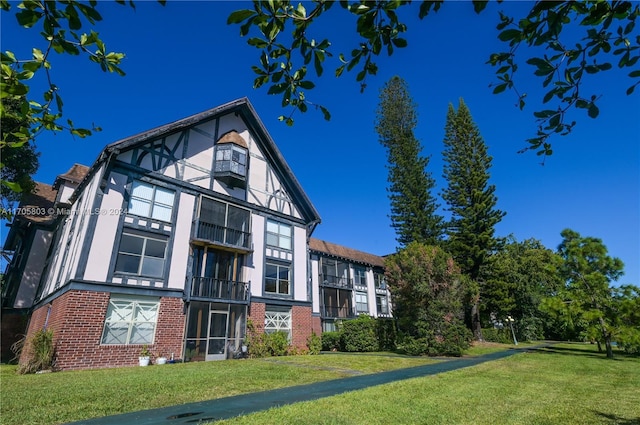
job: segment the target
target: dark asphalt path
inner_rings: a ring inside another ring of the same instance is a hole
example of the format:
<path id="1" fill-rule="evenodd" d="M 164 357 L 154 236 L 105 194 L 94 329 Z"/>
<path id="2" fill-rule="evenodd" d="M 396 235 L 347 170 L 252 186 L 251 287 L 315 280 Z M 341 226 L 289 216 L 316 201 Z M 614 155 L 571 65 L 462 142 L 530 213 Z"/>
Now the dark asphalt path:
<path id="1" fill-rule="evenodd" d="M 71 423 L 75 425 L 155 425 L 196 424 L 202 421 L 222 420 L 299 402 L 313 400 L 402 380 L 433 375 L 477 365 L 489 361 L 505 358 L 518 353 L 547 346 L 547 344 L 498 352 L 475 357 L 469 357 L 449 360 L 438 363 L 365 375 L 344 378 L 260 392 L 250 393 L 206 401 L 103 417 Z"/>

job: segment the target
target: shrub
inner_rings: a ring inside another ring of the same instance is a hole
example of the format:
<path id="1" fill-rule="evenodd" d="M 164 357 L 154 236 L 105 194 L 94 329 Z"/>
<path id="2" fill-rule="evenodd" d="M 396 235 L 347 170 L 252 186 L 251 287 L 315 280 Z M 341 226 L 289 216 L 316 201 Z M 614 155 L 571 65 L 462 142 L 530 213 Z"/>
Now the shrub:
<path id="1" fill-rule="evenodd" d="M 270 334 L 264 333 L 259 333 L 256 329 L 254 324 L 251 320 L 247 320 L 247 342 L 249 357 L 254 358 L 258 358 L 272 356 L 283 356 L 287 355 L 291 348 L 289 342 L 287 332 L 279 331 Z"/>
<path id="2" fill-rule="evenodd" d="M 356 319 L 344 322 L 342 326 L 341 335 L 341 344 L 344 350 L 348 352 L 368 352 L 377 351 L 379 346 L 376 333 L 376 320 L 366 315 L 361 315 Z"/>
<path id="3" fill-rule="evenodd" d="M 397 339 L 395 321 L 391 319 L 382 318 L 378 318 L 376 321 L 377 327 L 376 327 L 379 350 L 392 351 L 396 349 L 396 337 Z"/>
<path id="4" fill-rule="evenodd" d="M 267 347 L 268 352 L 270 356 L 287 356 L 290 346 L 288 337 L 288 333 L 281 331 L 277 331 L 269 334 L 264 334 L 264 340 Z"/>
<path id="5" fill-rule="evenodd" d="M 469 329 L 462 325 L 452 325 L 445 329 L 442 336 L 442 340 L 435 345 L 435 355 L 461 356 L 465 350 L 469 348 L 473 337 L 473 335 Z"/>
<path id="6" fill-rule="evenodd" d="M 482 335 L 484 340 L 488 342 L 493 342 L 498 343 L 509 344 L 513 343 L 512 335 L 509 328 L 498 329 L 494 328 L 487 328 L 482 330 Z"/>
<path id="7" fill-rule="evenodd" d="M 316 333 L 312 331 L 312 333 L 307 340 L 307 342 L 308 354 L 312 355 L 316 355 L 319 354 L 323 347 L 322 346 L 322 342 L 321 337 L 316 334 Z"/>
<path id="8" fill-rule="evenodd" d="M 428 345 L 427 338 L 415 338 L 411 336 L 404 336 L 399 338 L 397 345 L 397 351 L 403 354 L 414 356 L 424 355 L 428 350 Z"/>
<path id="9" fill-rule="evenodd" d="M 321 343 L 323 351 L 340 351 L 341 349 L 340 343 L 341 339 L 341 333 L 337 331 L 330 331 L 328 332 L 323 332 L 321 335 Z"/>
<path id="10" fill-rule="evenodd" d="M 27 349 L 26 356 L 18 366 L 17 373 L 21 374 L 34 373 L 38 371 L 51 369 L 53 365 L 54 354 L 53 335 L 53 330 L 42 329 L 34 333 L 31 338 L 25 341 L 24 339 L 12 347 L 18 357 L 23 349 Z"/>
<path id="11" fill-rule="evenodd" d="M 518 325 L 516 332 L 519 341 L 535 341 L 544 339 L 544 324 L 542 319 L 537 317 L 526 317 L 515 323 Z"/>

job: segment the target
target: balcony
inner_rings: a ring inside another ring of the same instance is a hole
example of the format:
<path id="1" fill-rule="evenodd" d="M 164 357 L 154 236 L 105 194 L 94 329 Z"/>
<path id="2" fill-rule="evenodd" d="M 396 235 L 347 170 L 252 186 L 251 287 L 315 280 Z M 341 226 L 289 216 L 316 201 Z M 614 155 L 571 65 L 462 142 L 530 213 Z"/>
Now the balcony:
<path id="1" fill-rule="evenodd" d="M 326 286 L 338 288 L 351 289 L 353 288 L 353 283 L 352 279 L 346 277 L 329 275 L 319 274 L 319 281 L 321 286 Z"/>
<path id="2" fill-rule="evenodd" d="M 322 318 L 353 318 L 357 317 L 357 315 L 354 308 L 346 306 L 340 307 L 323 306 L 321 309 L 321 314 Z"/>
<path id="3" fill-rule="evenodd" d="M 249 293 L 249 283 L 202 277 L 195 277 L 192 279 L 191 292 L 191 299 L 212 300 L 230 302 L 248 303 Z"/>
<path id="4" fill-rule="evenodd" d="M 202 221 L 196 223 L 195 239 L 197 240 L 216 245 L 234 249 L 243 252 L 251 252 L 251 233 Z"/>

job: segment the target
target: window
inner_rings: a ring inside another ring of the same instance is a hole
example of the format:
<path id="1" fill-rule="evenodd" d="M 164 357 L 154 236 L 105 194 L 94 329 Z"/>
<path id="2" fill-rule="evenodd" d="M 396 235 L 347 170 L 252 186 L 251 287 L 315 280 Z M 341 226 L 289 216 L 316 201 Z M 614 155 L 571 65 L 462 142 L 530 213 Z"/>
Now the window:
<path id="1" fill-rule="evenodd" d="M 164 271 L 165 253 L 168 240 L 140 235 L 132 233 L 123 233 L 117 258 L 115 272 L 128 273 L 142 276 L 155 277 L 159 278 L 163 277 Z"/>
<path id="2" fill-rule="evenodd" d="M 290 340 L 291 338 L 291 311 L 289 308 L 273 306 L 267 306 L 265 313 L 265 333 L 273 333 L 279 331 L 286 332 Z"/>
<path id="3" fill-rule="evenodd" d="M 151 218 L 167 222 L 171 222 L 172 210 L 174 202 L 175 192 L 171 190 L 159 187 L 139 181 L 134 181 L 132 185 L 132 191 L 129 205 L 128 212 L 135 215 Z"/>
<path id="4" fill-rule="evenodd" d="M 366 269 L 363 267 L 355 266 L 354 269 L 354 273 L 355 285 L 366 286 L 367 284 L 366 273 Z"/>
<path id="5" fill-rule="evenodd" d="M 271 220 L 267 220 L 267 245 L 288 250 L 291 250 L 291 239 L 292 231 L 291 226 Z"/>
<path id="6" fill-rule="evenodd" d="M 157 299 L 144 297 L 112 297 L 109 303 L 102 338 L 102 344 L 153 344 L 158 314 L 159 301 Z"/>
<path id="7" fill-rule="evenodd" d="M 380 273 L 374 273 L 374 280 L 375 288 L 378 289 L 384 290 L 387 288 L 385 279 L 384 274 Z"/>
<path id="8" fill-rule="evenodd" d="M 368 311 L 368 306 L 367 293 L 363 292 L 357 292 L 355 293 L 356 301 L 356 309 L 358 313 L 367 313 Z"/>
<path id="9" fill-rule="evenodd" d="M 231 172 L 244 177 L 246 175 L 247 155 L 247 149 L 231 144 L 226 143 L 216 147 L 216 153 L 215 172 Z"/>
<path id="10" fill-rule="evenodd" d="M 265 286 L 265 292 L 283 295 L 290 295 L 290 267 L 287 265 L 283 265 L 270 263 L 266 263 Z"/>
<path id="11" fill-rule="evenodd" d="M 206 197 L 202 197 L 201 202 L 197 237 L 203 239 L 224 244 L 228 244 L 240 247 L 250 248 L 250 235 L 248 231 L 250 226 L 250 212 L 232 205 L 217 201 Z"/>
<path id="12" fill-rule="evenodd" d="M 377 295 L 376 298 L 376 303 L 377 311 L 379 315 L 388 315 L 389 313 L 388 300 L 386 295 Z"/>

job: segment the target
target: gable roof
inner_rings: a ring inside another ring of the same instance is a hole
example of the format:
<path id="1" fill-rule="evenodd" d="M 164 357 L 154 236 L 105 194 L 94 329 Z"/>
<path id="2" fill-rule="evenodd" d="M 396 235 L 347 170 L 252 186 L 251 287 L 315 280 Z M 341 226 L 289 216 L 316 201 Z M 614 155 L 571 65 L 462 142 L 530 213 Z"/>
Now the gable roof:
<path id="1" fill-rule="evenodd" d="M 79 184 L 89 172 L 90 168 L 84 165 L 76 163 L 65 173 L 57 176 L 58 177 L 55 179 L 53 187 L 57 190 L 63 181 L 66 181 L 74 183 Z"/>
<path id="2" fill-rule="evenodd" d="M 319 253 L 326 254 L 330 256 L 336 257 L 376 267 L 384 267 L 384 258 L 379 256 L 328 242 L 314 238 L 310 238 L 309 245 L 310 250 Z"/>
<path id="3" fill-rule="evenodd" d="M 227 114 L 233 113 L 241 117 L 247 125 L 248 129 L 253 133 L 257 141 L 263 149 L 265 157 L 278 177 L 280 177 L 288 192 L 294 202 L 307 222 L 315 225 L 320 222 L 320 216 L 298 181 L 248 99 L 244 97 L 187 117 L 137 134 L 120 140 L 106 146 L 90 169 L 87 177 L 98 170 L 101 163 L 109 161 L 112 157 L 125 150 L 146 143 L 151 139 L 161 137 L 168 134 L 187 129 L 200 123 Z M 86 183 L 87 178 L 82 181 L 77 191 Z"/>

